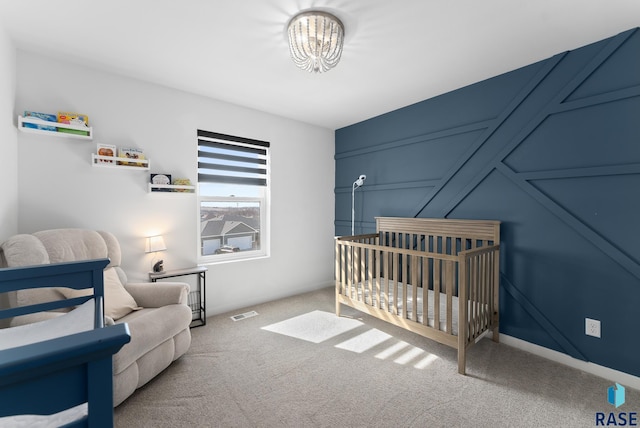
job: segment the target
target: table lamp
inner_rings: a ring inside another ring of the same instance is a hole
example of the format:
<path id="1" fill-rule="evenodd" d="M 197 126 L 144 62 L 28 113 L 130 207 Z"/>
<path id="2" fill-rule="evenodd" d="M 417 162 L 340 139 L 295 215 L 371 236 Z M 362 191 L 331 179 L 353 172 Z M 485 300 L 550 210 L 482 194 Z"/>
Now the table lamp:
<path id="1" fill-rule="evenodd" d="M 167 249 L 162 235 L 155 235 L 157 236 L 146 237 L 146 244 L 145 253 L 154 253 L 151 264 L 151 271 L 155 273 L 161 273 L 164 271 L 163 260 L 157 260 L 157 252 L 166 251 Z"/>

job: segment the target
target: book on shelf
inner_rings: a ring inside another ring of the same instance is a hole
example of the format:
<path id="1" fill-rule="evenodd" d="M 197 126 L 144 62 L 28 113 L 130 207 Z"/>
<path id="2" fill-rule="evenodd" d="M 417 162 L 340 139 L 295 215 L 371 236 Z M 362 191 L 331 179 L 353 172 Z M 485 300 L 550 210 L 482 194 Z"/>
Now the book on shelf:
<path id="1" fill-rule="evenodd" d="M 131 162 L 131 160 L 145 160 L 144 152 L 140 149 L 136 148 L 124 148 L 122 147 L 118 149 L 118 158 L 125 160 L 118 160 L 118 165 L 139 166 L 144 166 L 146 163 L 138 162 Z"/>
<path id="2" fill-rule="evenodd" d="M 57 122 L 72 125 L 83 126 L 88 127 L 88 116 L 83 114 L 67 112 L 57 112 Z M 87 131 L 72 129 L 58 128 L 58 132 L 68 133 L 72 134 L 89 136 L 89 131 Z"/>
<path id="3" fill-rule="evenodd" d="M 97 156 L 106 156 L 115 158 L 117 153 L 117 149 L 115 145 L 98 143 L 97 146 Z M 98 164 L 99 163 L 113 164 L 116 162 L 112 159 L 97 159 Z"/>
<path id="4" fill-rule="evenodd" d="M 43 121 L 57 123 L 57 116 L 53 114 L 29 111 L 24 111 L 24 117 L 39 119 Z M 44 124 L 25 123 L 26 122 L 22 124 L 24 128 L 28 128 L 35 129 L 51 131 L 57 131 L 57 127 Z"/>
<path id="5" fill-rule="evenodd" d="M 156 185 L 165 186 L 171 184 L 171 174 L 150 174 L 150 180 L 152 185 Z M 173 191 L 169 188 L 159 187 L 161 188 L 155 188 L 151 191 L 164 192 L 169 192 Z"/>

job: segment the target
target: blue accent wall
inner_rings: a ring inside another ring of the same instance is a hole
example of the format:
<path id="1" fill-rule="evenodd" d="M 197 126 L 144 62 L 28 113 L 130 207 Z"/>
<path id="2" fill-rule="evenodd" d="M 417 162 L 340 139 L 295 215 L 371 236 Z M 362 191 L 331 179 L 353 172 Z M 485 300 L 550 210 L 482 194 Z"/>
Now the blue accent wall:
<path id="1" fill-rule="evenodd" d="M 351 234 L 351 186 L 360 174 L 367 174 L 365 185 L 355 191 L 356 233 L 375 231 L 375 216 L 493 219 L 502 220 L 501 303 L 501 333 L 640 377 L 640 121 L 640 31 L 633 29 L 615 36 L 478 83 L 335 131 L 336 135 L 335 235 Z M 601 339 L 584 335 L 586 317 L 601 320 Z"/>

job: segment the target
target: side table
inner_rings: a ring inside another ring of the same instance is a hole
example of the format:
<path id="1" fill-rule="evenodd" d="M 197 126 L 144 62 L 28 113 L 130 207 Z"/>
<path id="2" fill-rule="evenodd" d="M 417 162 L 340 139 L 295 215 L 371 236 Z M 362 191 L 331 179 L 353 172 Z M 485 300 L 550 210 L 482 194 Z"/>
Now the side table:
<path id="1" fill-rule="evenodd" d="M 189 292 L 188 303 L 192 311 L 193 319 L 190 327 L 194 327 L 206 325 L 206 275 L 207 267 L 201 266 L 196 266 L 196 267 L 172 270 L 167 270 L 159 273 L 149 272 L 149 276 L 152 282 L 155 282 L 159 279 L 163 279 L 189 275 L 197 275 L 197 290 Z"/>

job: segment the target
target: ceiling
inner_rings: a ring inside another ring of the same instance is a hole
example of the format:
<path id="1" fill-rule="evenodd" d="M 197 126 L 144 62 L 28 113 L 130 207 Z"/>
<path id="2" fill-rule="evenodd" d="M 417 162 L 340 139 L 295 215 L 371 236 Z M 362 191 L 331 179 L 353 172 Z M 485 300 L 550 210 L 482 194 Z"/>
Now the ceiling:
<path id="1" fill-rule="evenodd" d="M 84 0 L 0 0 L 0 22 L 18 48 L 93 67 L 332 129 L 340 128 L 378 115 L 518 68 L 567 50 L 578 48 L 640 25 L 640 0 L 545 0 L 525 1 L 503 0 L 302 0 L 117 0 L 88 2 Z M 323 74 L 311 74 L 297 68 L 289 58 L 285 27 L 290 18 L 300 11 L 313 8 L 332 12 L 344 22 L 346 38 L 342 59 L 335 69 Z"/>

